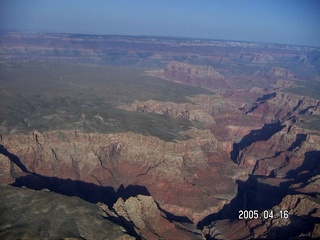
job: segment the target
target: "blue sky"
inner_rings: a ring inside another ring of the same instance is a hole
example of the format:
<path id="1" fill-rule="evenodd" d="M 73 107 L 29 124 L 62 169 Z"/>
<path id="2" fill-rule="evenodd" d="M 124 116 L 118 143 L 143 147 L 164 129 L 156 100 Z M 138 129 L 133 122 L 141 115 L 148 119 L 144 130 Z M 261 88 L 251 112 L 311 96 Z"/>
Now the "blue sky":
<path id="1" fill-rule="evenodd" d="M 11 30 L 100 34 L 148 35 L 185 37 L 266 42 L 285 43 L 320 47 L 320 0 L 314 0 L 180 0 L 0 0 L 0 30 Z"/>

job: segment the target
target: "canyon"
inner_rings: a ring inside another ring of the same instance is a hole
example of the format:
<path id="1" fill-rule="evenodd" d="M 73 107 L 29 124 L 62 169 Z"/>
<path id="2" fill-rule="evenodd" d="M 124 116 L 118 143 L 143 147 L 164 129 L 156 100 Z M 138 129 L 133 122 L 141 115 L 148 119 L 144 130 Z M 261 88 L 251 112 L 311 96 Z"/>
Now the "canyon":
<path id="1" fill-rule="evenodd" d="M 1 213 L 0 230 L 3 238 L 28 238 L 125 239 L 189 239 L 316 238 L 320 236 L 319 208 L 320 144 L 320 98 L 319 94 L 320 50 L 316 48 L 270 44 L 169 38 L 5 32 L 0 35 L 0 110 L 0 151 Z M 239 210 L 255 210 L 260 212 L 287 210 L 289 218 L 276 218 L 239 219 Z M 72 220 L 59 232 L 52 227 L 60 217 Z M 46 227 L 38 220 L 34 226 L 26 224 L 38 216 L 47 223 Z M 20 224 L 25 227 L 18 232 L 14 231 Z M 74 212 L 79 212 L 84 215 L 76 219 Z M 35 203 L 41 201 L 38 212 Z M 26 212 L 21 219 L 21 212 Z"/>

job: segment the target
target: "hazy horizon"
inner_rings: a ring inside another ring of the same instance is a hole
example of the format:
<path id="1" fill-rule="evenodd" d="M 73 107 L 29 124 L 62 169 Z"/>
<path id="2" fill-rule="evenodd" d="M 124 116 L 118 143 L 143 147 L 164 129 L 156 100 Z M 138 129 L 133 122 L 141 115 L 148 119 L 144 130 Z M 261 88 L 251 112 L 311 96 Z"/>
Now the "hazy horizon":
<path id="1" fill-rule="evenodd" d="M 238 41 L 274 43 L 320 47 L 320 1 L 312 0 L 307 1 L 297 0 L 266 1 L 256 0 L 195 1 L 187 0 L 168 1 L 148 0 L 126 1 L 89 1 L 79 0 L 62 1 L 18 0 L 2 0 L 0 4 L 0 30 L 11 31 L 25 31 L 59 33 L 94 34 L 103 35 L 153 36 L 208 39 Z"/>

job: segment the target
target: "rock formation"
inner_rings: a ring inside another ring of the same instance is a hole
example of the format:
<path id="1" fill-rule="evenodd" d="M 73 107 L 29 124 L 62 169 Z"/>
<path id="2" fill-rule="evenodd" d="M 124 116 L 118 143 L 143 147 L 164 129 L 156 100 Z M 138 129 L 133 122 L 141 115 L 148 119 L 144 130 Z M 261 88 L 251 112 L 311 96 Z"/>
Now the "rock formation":
<path id="1" fill-rule="evenodd" d="M 197 66 L 179 62 L 170 62 L 164 70 L 164 77 L 171 80 L 181 82 L 187 84 L 204 87 L 211 88 L 211 89 L 224 87 L 225 84 L 223 75 L 220 74 L 217 70 L 210 66 Z"/>
<path id="2" fill-rule="evenodd" d="M 273 212 L 273 217 L 264 218 L 261 212 L 258 219 L 242 220 L 235 220 L 231 221 L 227 220 L 223 220 L 215 222 L 208 228 L 203 231 L 207 234 L 207 238 L 218 239 L 279 239 L 298 238 L 298 237 L 310 239 L 318 239 L 320 235 L 319 223 L 320 225 L 320 206 L 318 200 L 315 198 L 307 197 L 304 195 L 287 195 L 279 205 L 275 206 L 271 209 L 266 210 L 268 213 Z M 280 211 L 287 211 L 288 215 L 284 216 L 284 214 L 280 215 Z"/>
<path id="3" fill-rule="evenodd" d="M 320 130 L 319 125 L 320 103 L 317 91 L 320 65 L 319 49 L 284 45 L 225 41 L 139 37 L 74 35 L 70 34 L 6 33 L 0 33 L 1 83 L 0 98 L 0 182 L 18 187 L 1 186 L 0 238 L 76 238 L 97 239 L 109 237 L 113 239 L 213 239 L 234 239 L 307 237 L 319 238 Z M 237 220 L 238 209 L 256 209 L 262 214 L 264 210 L 273 211 L 288 210 L 289 218 Z M 78 63 L 120 66 L 129 66 L 130 69 L 82 65 Z M 64 65 L 65 61 L 78 64 Z M 304 93 L 307 88 L 313 93 Z"/>
<path id="4" fill-rule="evenodd" d="M 279 78 L 290 79 L 294 79 L 295 77 L 293 73 L 289 70 L 284 68 L 278 67 L 272 67 L 274 68 L 270 69 L 269 74 L 275 77 Z"/>
<path id="5" fill-rule="evenodd" d="M 29 172 L 39 174 L 46 177 L 77 180 L 102 186 L 112 186 L 115 190 L 122 186 L 143 186 L 147 188 L 151 195 L 163 209 L 178 216 L 185 216 L 196 223 L 209 214 L 216 212 L 221 209 L 223 205 L 231 200 L 236 193 L 236 180 L 246 178 L 246 170 L 225 159 L 221 152 L 224 147 L 220 145 L 212 134 L 207 130 L 198 130 L 194 129 L 187 133 L 194 138 L 176 143 L 163 141 L 153 137 L 148 137 L 132 133 L 114 134 L 103 134 L 93 133 L 87 134 L 76 131 L 61 131 L 42 133 L 36 132 L 26 135 L 20 134 L 4 136 L 1 143 L 9 152 L 17 156 Z M 209 155 L 221 156 L 212 161 L 208 156 Z M 38 181 L 38 188 L 47 187 Z M 72 191 L 81 191 L 79 188 Z M 22 184 L 25 184 L 21 178 Z"/>
<path id="6" fill-rule="evenodd" d="M 284 92 L 276 92 L 265 97 L 268 99 L 262 99 L 258 101 L 247 111 L 250 115 L 254 115 L 259 116 L 267 122 L 270 122 L 280 120 L 285 120 L 299 113 L 304 113 L 307 111 L 312 109 L 315 112 L 319 112 L 320 100 L 312 98 L 293 94 Z"/>
<path id="7" fill-rule="evenodd" d="M 313 130 L 302 129 L 290 121 L 286 121 L 283 129 L 273 135 L 273 136 L 266 140 L 257 141 L 240 151 L 238 159 L 236 160 L 240 165 L 245 166 L 252 171 L 252 173 L 259 175 L 264 175 L 268 176 L 270 175 L 284 177 L 291 169 L 295 169 L 302 165 L 305 159 L 306 152 L 319 151 L 320 138 L 317 132 L 315 134 Z"/>
<path id="8" fill-rule="evenodd" d="M 100 206 L 107 214 L 112 216 L 124 218 L 126 223 L 132 226 L 137 234 L 143 239 L 203 239 L 201 232 L 194 227 L 189 223 L 180 223 L 168 221 L 165 213 L 159 209 L 154 201 L 151 196 L 139 195 L 135 197 L 131 197 L 124 201 L 122 198 L 119 198 L 113 206 L 113 210 L 109 210 L 105 205 Z"/>
<path id="9" fill-rule="evenodd" d="M 9 184 L 14 182 L 14 177 L 12 175 L 12 170 L 11 168 L 13 164 L 11 164 L 11 162 L 9 158 L 1 154 L 0 157 L 0 179 L 1 183 L 7 183 Z"/>
<path id="10" fill-rule="evenodd" d="M 120 108 L 129 111 L 136 111 L 159 114 L 169 116 L 176 118 L 181 118 L 186 119 L 190 121 L 195 124 L 200 124 L 207 127 L 215 123 L 214 116 L 223 112 L 230 112 L 238 110 L 234 103 L 217 94 L 212 96 L 206 95 L 198 95 L 188 98 L 192 103 L 186 103 L 180 104 L 169 102 L 160 102 L 152 100 L 147 101 L 143 102 L 136 101 L 129 105 L 120 106 Z"/>
<path id="11" fill-rule="evenodd" d="M 271 86 L 274 87 L 276 89 L 281 89 L 290 88 L 294 86 L 294 83 L 292 81 L 282 80 L 278 80 Z"/>

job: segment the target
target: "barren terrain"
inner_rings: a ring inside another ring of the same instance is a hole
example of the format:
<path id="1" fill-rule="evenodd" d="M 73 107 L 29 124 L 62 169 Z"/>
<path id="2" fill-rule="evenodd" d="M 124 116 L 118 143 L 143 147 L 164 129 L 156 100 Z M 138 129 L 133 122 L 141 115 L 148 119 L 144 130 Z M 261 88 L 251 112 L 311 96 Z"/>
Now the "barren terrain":
<path id="1" fill-rule="evenodd" d="M 320 234 L 319 206 L 320 148 L 320 50 L 316 48 L 270 44 L 169 38 L 51 34 L 5 32 L 0 35 L 0 155 L 1 207 L 0 236 L 5 239 L 16 238 L 52 239 L 57 238 L 94 239 L 100 238 L 119 239 L 241 239 L 264 238 L 272 239 L 305 238 L 318 238 Z M 239 220 L 239 211 L 258 211 L 258 216 Z M 287 210 L 286 217 L 263 216 L 264 211 L 278 212 Z M 59 218 L 69 224 L 54 228 Z M 84 215 L 78 219 L 73 215 L 76 210 Z M 41 202 L 37 211 L 34 202 Z M 36 225 L 27 225 L 34 220 Z"/>

